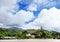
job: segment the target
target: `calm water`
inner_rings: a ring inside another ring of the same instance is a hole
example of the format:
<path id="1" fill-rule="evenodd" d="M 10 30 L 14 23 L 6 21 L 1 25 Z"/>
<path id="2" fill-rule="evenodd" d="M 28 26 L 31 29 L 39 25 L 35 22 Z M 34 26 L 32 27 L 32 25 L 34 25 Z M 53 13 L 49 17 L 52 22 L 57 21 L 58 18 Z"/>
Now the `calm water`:
<path id="1" fill-rule="evenodd" d="M 20 40 L 14 39 L 16 40 L 0 40 L 0 42 L 60 42 L 60 40 L 54 39 L 56 40 L 50 39 L 45 39 L 47 40 L 39 39 L 30 39 L 26 40 L 28 39 L 24 40 Z"/>

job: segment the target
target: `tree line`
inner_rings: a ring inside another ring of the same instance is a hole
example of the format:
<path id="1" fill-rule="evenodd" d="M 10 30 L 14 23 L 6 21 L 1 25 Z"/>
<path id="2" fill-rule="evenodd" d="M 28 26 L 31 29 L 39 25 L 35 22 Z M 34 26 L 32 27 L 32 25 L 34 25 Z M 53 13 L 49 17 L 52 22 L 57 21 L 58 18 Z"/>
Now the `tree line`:
<path id="1" fill-rule="evenodd" d="M 31 36 L 34 35 L 35 36 L 34 39 L 59 39 L 60 37 L 60 32 L 52 31 L 50 31 L 42 29 L 36 29 L 38 30 L 34 29 L 29 29 L 25 30 L 20 28 L 0 28 L 0 39 L 3 39 L 5 37 L 16 37 L 16 39 L 32 39 L 32 37 Z M 29 35 L 27 36 L 27 34 L 31 34 L 32 35 L 30 36 Z"/>

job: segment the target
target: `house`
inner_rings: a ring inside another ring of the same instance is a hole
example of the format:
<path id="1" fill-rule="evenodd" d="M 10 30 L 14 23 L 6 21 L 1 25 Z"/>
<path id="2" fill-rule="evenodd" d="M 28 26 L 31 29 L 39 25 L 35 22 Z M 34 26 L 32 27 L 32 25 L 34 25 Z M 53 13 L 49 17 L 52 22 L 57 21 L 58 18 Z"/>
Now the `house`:
<path id="1" fill-rule="evenodd" d="M 32 38 L 35 38 L 35 35 L 37 34 L 31 33 L 25 35 Z"/>
<path id="2" fill-rule="evenodd" d="M 60 39 L 60 35 L 59 36 L 58 34 L 57 39 Z"/>
<path id="3" fill-rule="evenodd" d="M 35 35 L 37 34 L 32 33 L 31 36 L 31 38 L 35 38 Z"/>
<path id="4" fill-rule="evenodd" d="M 29 34 L 26 34 L 26 36 L 31 36 L 30 32 Z"/>

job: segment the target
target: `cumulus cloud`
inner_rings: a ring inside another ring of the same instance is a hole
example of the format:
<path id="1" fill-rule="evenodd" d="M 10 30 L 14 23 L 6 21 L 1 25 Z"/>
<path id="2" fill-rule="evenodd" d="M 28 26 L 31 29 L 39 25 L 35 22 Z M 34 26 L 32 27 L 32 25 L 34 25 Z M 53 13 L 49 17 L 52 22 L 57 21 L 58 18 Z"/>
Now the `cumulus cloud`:
<path id="1" fill-rule="evenodd" d="M 33 12 L 22 10 L 21 10 L 14 15 L 12 13 L 8 12 L 5 10 L 7 8 L 3 7 L 5 8 L 1 8 L 0 13 L 0 24 L 1 22 L 4 26 L 8 25 L 17 24 L 20 26 L 21 26 L 25 25 L 25 21 L 26 22 L 32 19 L 33 18 L 34 18 Z"/>
<path id="2" fill-rule="evenodd" d="M 31 20 L 33 18 L 34 18 L 33 12 L 22 10 L 21 10 L 17 12 L 17 11 L 19 7 L 17 3 L 17 0 L 0 0 L 0 26 L 5 27 L 7 27 L 10 25 L 16 24 L 20 26 L 26 25 L 25 24 L 25 22 Z M 15 12 L 17 14 L 12 14 Z M 1 25 L 2 24 L 4 25 Z M 8 26 L 7 26 L 7 25 L 8 25 Z"/>
<path id="3" fill-rule="evenodd" d="M 16 0 L 0 0 L 0 22 L 2 25 L 3 23 L 5 27 L 6 24 L 10 24 L 10 20 L 11 22 L 10 17 L 12 17 L 12 13 L 17 11 L 18 8 L 16 2 L 18 1 Z M 15 8 L 16 8 L 16 9 L 15 10 Z"/>
<path id="4" fill-rule="evenodd" d="M 56 1 L 53 1 L 53 0 L 18 0 L 18 1 L 17 0 L 0 0 L 0 28 L 2 26 L 2 27 L 7 27 L 7 25 L 13 25 L 13 24 L 16 24 L 19 25 L 19 27 L 23 27 L 24 29 L 31 29 L 32 28 L 32 29 L 39 29 L 42 26 L 44 29 L 47 29 L 47 30 L 54 30 L 57 31 L 60 30 L 60 20 L 59 19 L 60 19 L 60 9 L 58 9 L 52 6 L 55 6 L 56 5 Z M 37 18 L 35 17 L 33 12 L 38 10 L 40 10 L 41 6 L 42 8 L 45 8 L 45 7 L 53 7 L 53 8 L 50 8 L 48 11 L 47 9 L 43 9 L 39 14 Z M 28 5 L 26 6 L 26 10 L 23 10 L 23 9 L 19 10 L 19 7 L 17 3 L 18 2 L 25 5 L 25 4 Z M 33 18 L 36 18 L 33 22 L 30 22 L 28 24 L 25 24 L 25 22 L 31 21 Z M 14 13 L 16 13 L 15 15 Z M 26 10 L 28 10 L 26 11 Z M 18 11 L 19 10 L 19 11 Z M 18 12 L 17 12 L 18 11 Z"/>
<path id="5" fill-rule="evenodd" d="M 33 4 L 30 4 L 27 9 L 30 11 L 37 11 L 37 5 Z"/>
<path id="6" fill-rule="evenodd" d="M 60 21 L 59 23 L 60 19 L 59 21 L 60 17 L 60 9 L 58 9 L 54 7 L 48 10 L 46 9 L 43 9 L 38 17 L 38 18 L 42 18 L 39 20 L 42 20 L 41 23 L 46 23 L 43 25 L 47 25 L 49 27 L 59 27 L 60 25 Z"/>
<path id="7" fill-rule="evenodd" d="M 48 9 L 43 9 L 40 13 L 37 19 L 31 24 L 29 25 L 32 25 L 34 28 L 34 26 L 41 27 L 41 25 L 44 29 L 49 30 L 59 31 L 60 33 L 59 29 L 60 31 L 60 9 L 58 9 L 54 7 L 50 8 L 52 9 L 46 10 Z"/>
<path id="8" fill-rule="evenodd" d="M 16 14 L 15 16 L 14 14 L 13 23 L 18 24 L 21 26 L 25 25 L 25 21 L 26 22 L 34 18 L 33 12 L 22 10 L 20 10 L 20 11 L 16 13 Z M 14 20 L 14 18 L 15 18 L 15 19 Z"/>
<path id="9" fill-rule="evenodd" d="M 28 24 L 23 26 L 23 29 L 39 29 L 41 28 L 36 25 L 38 24 L 35 25 L 34 23 L 36 22 L 31 22 Z"/>
<path id="10" fill-rule="evenodd" d="M 17 1 L 18 0 L 0 0 L 0 7 L 7 7 L 7 10 L 11 12 L 16 12 L 18 8 Z"/>

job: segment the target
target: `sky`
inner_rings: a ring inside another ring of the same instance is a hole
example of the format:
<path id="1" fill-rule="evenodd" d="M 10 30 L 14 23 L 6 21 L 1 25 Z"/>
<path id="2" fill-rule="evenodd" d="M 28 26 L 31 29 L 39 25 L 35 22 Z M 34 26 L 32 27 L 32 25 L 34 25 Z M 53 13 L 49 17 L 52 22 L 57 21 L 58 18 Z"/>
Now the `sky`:
<path id="1" fill-rule="evenodd" d="M 51 30 L 60 32 L 60 0 L 0 0 L 0 27 L 7 28 L 16 27 L 26 29 L 39 29 L 42 25 L 43 29 L 45 29 L 50 31 Z"/>

